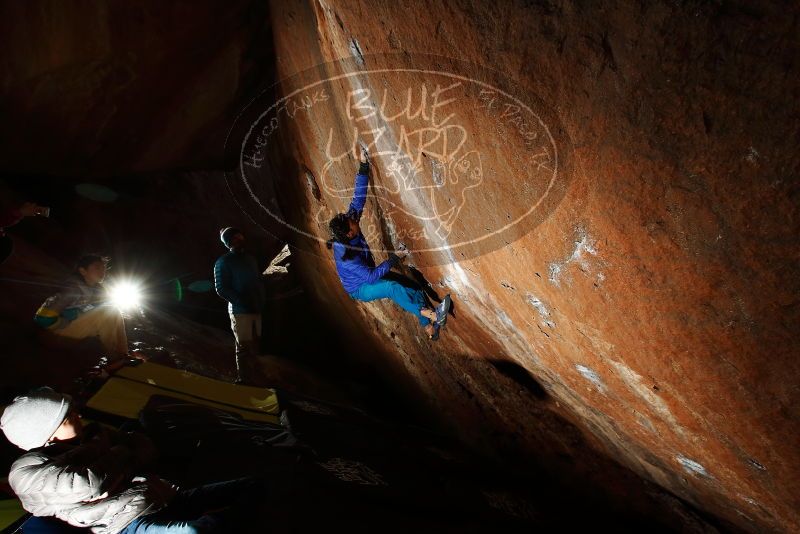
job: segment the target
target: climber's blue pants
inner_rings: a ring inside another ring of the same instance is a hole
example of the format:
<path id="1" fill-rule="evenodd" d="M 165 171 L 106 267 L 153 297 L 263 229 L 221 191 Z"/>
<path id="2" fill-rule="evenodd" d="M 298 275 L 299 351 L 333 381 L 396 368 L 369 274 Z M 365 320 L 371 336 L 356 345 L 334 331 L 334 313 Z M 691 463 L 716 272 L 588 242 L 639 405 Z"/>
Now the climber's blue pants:
<path id="1" fill-rule="evenodd" d="M 397 282 L 392 280 L 382 279 L 372 284 L 363 284 L 355 291 L 349 294 L 354 299 L 366 302 L 384 298 L 388 298 L 392 300 L 402 308 L 417 317 L 421 325 L 425 326 L 429 324 L 430 320 L 420 314 L 420 310 L 426 307 L 427 303 L 423 290 L 408 288 Z"/>

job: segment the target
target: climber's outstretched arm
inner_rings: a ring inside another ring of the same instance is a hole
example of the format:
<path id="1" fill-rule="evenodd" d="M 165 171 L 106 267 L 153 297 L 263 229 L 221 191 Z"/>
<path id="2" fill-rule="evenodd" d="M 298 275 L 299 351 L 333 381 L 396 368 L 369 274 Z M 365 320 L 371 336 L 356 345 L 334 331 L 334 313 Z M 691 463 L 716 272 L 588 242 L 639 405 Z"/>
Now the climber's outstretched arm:
<path id="1" fill-rule="evenodd" d="M 358 172 L 355 178 L 354 194 L 347 213 L 347 216 L 357 221 L 360 220 L 366 201 L 369 176 L 369 162 L 361 162 Z"/>

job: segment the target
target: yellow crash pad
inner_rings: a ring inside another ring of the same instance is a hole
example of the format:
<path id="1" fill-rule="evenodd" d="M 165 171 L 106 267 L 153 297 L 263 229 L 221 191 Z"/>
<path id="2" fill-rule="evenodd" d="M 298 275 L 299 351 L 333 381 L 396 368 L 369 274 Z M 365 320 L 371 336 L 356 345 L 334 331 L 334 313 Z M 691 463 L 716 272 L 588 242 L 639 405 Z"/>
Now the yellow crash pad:
<path id="1" fill-rule="evenodd" d="M 262 388 L 248 388 L 256 391 L 258 396 L 247 397 L 246 406 L 237 405 L 233 402 L 226 402 L 223 392 L 214 392 L 210 395 L 204 390 L 185 392 L 172 388 L 161 387 L 121 377 L 114 376 L 109 379 L 87 404 L 89 408 L 135 420 L 153 395 L 163 395 L 200 405 L 207 406 L 240 415 L 246 420 L 280 424 L 277 399 L 273 390 Z M 239 387 L 221 382 L 218 383 L 224 386 Z M 237 397 L 229 400 L 242 400 Z"/>
<path id="2" fill-rule="evenodd" d="M 278 415 L 280 411 L 276 394 L 274 389 L 237 385 L 209 378 L 186 371 L 172 368 L 152 363 L 146 362 L 134 367 L 125 367 L 118 371 L 115 376 L 151 385 L 159 388 L 195 396 L 211 401 L 267 414 Z"/>
<path id="3" fill-rule="evenodd" d="M 28 513 L 23 509 L 19 500 L 15 499 L 7 499 L 5 500 L 0 500 L 0 531 L 4 530 L 12 525 Z"/>

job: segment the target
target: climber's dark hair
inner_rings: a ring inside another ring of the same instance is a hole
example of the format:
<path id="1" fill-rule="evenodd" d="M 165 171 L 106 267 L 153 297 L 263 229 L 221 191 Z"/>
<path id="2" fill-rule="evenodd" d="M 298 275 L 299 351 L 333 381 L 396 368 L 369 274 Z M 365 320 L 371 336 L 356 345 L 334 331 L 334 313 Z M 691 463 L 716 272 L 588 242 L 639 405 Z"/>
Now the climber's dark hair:
<path id="1" fill-rule="evenodd" d="M 110 258 L 101 254 L 97 253 L 89 253 L 81 256 L 76 262 L 74 271 L 76 274 L 80 274 L 79 269 L 83 268 L 84 269 L 97 262 L 101 262 L 106 265 L 110 262 Z"/>
<path id="2" fill-rule="evenodd" d="M 349 243 L 348 234 L 350 231 L 350 226 L 349 219 L 345 213 L 339 213 L 332 218 L 329 222 L 329 229 L 332 237 L 332 241 L 340 242 L 345 244 Z"/>
<path id="3" fill-rule="evenodd" d="M 349 241 L 348 234 L 350 231 L 349 217 L 343 213 L 339 213 L 332 218 L 329 222 L 329 229 L 332 237 L 327 241 L 326 245 L 328 249 L 331 249 L 334 242 L 338 242 L 346 245 L 344 254 L 342 258 L 344 260 L 348 260 L 356 256 L 358 251 L 356 248 L 349 246 Z"/>

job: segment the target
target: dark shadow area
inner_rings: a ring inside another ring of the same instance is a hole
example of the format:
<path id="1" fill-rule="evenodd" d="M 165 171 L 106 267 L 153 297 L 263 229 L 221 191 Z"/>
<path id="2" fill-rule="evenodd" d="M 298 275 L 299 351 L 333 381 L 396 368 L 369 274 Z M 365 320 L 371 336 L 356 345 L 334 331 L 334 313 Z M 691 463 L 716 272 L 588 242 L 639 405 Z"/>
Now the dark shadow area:
<path id="1" fill-rule="evenodd" d="M 571 532 L 575 528 L 590 530 L 609 528 L 616 532 L 741 532 L 729 523 L 709 514 L 682 498 L 646 480 L 598 448 L 594 438 L 565 416 L 542 384 L 528 371 L 517 363 L 492 357 L 478 358 L 463 356 L 466 369 L 473 380 L 453 380 L 453 386 L 473 415 L 470 419 L 487 421 L 486 426 L 472 433 L 484 435 L 477 440 L 467 440 L 473 443 L 482 442 L 491 449 L 488 465 L 504 479 L 503 486 L 509 495 L 523 496 L 517 504 L 530 511 L 532 502 L 537 515 L 554 513 L 562 519 L 557 531 Z M 498 416 L 510 418 L 518 423 L 512 427 L 492 424 Z M 664 471 L 668 467 L 643 450 L 636 451 Z M 499 414 L 486 402 L 486 398 L 506 408 Z M 489 392 L 482 399 L 477 392 Z"/>
<path id="2" fill-rule="evenodd" d="M 410 273 L 417 286 L 425 292 L 429 299 L 430 299 L 434 302 L 441 302 L 442 299 L 439 297 L 437 292 L 433 289 L 432 285 L 428 282 L 423 273 L 413 266 L 406 266 L 406 270 Z"/>
<path id="3" fill-rule="evenodd" d="M 8 236 L 2 236 L 0 239 L 0 265 L 12 254 L 13 250 L 13 243 L 12 239 Z"/>
<path id="4" fill-rule="evenodd" d="M 425 287 L 416 281 L 401 273 L 396 271 L 389 271 L 383 278 L 387 280 L 395 281 L 404 287 L 416 290 L 423 290 L 430 299 L 429 292 L 425 291 Z M 434 292 L 434 297 L 432 300 L 438 302 L 442 299 L 438 298 Z"/>
<path id="5" fill-rule="evenodd" d="M 502 375 L 511 380 L 539 400 L 545 400 L 550 397 L 542 385 L 533 377 L 531 373 L 515 362 L 507 360 L 488 359 L 488 362 Z"/>

